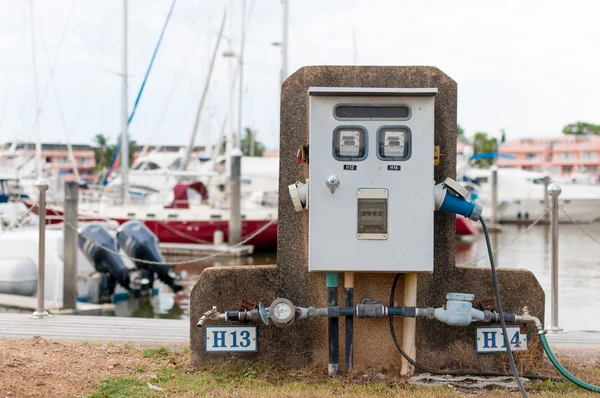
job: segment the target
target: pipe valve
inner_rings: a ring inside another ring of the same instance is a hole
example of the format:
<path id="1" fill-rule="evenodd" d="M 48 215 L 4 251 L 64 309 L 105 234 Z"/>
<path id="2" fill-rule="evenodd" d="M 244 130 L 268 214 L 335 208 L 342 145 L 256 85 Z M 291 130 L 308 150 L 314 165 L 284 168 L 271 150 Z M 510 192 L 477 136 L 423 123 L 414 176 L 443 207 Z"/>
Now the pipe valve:
<path id="1" fill-rule="evenodd" d="M 209 310 L 204 313 L 199 320 L 197 324 L 197 326 L 201 328 L 208 319 L 225 319 L 225 318 L 224 314 L 220 314 L 218 311 L 216 306 L 214 306 Z"/>

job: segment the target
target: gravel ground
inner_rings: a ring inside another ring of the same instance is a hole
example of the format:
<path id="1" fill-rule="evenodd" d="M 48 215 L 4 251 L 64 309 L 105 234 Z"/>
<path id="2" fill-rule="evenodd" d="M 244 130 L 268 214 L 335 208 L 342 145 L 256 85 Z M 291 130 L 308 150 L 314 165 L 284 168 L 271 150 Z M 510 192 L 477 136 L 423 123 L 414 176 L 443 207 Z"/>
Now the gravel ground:
<path id="1" fill-rule="evenodd" d="M 141 396 L 156 394 L 167 396 L 174 391 L 166 390 L 160 394 L 150 389 L 157 388 L 147 382 L 157 380 L 166 368 L 176 368 L 193 381 L 200 375 L 207 378 L 205 370 L 193 370 L 188 368 L 181 359 L 189 355 L 182 352 L 188 344 L 172 344 L 155 351 L 164 350 L 168 354 L 160 356 L 145 353 L 144 349 L 165 346 L 159 342 L 148 342 L 120 345 L 103 342 L 82 342 L 49 340 L 39 337 L 27 339 L 0 340 L 0 398 L 33 397 L 85 397 L 98 391 L 100 381 L 125 377 L 138 379 L 143 387 Z M 555 349 L 556 354 L 567 367 L 580 373 L 586 366 L 591 369 L 581 375 L 591 382 L 597 382 L 597 377 L 600 373 L 600 347 L 588 346 L 562 346 Z M 461 396 L 490 396 L 515 395 L 511 390 L 503 390 L 491 392 L 484 389 L 476 392 L 466 390 L 453 392 Z M 208 384 L 216 396 L 227 396 L 231 391 L 217 384 Z M 583 391 L 574 389 L 560 392 L 549 392 L 549 396 L 558 396 L 583 393 Z M 265 386 L 249 384 L 247 393 L 253 396 L 262 395 L 258 389 Z M 324 392 L 330 384 L 329 378 L 323 377 L 322 384 L 316 391 Z M 185 391 L 196 386 L 195 382 L 189 385 L 172 387 L 176 391 Z M 222 371 L 216 370 L 212 376 L 216 380 L 222 377 Z M 375 382 L 392 383 L 384 377 L 381 381 L 376 377 Z M 243 387 L 247 379 L 234 380 Z M 272 395 L 278 391 L 264 390 L 265 395 Z M 430 390 L 434 397 L 443 390 Z M 338 388 L 346 388 L 342 383 Z M 415 395 L 419 396 L 417 391 L 412 391 Z M 348 390 L 351 396 L 354 390 Z M 177 363 L 172 362 L 174 357 Z M 167 383 L 164 387 L 169 388 Z"/>
<path id="2" fill-rule="evenodd" d="M 74 397 L 85 396 L 94 392 L 100 379 L 125 375 L 142 369 L 149 372 L 155 371 L 157 366 L 156 362 L 143 356 L 140 350 L 132 347 L 99 345 L 77 342 L 61 342 L 35 337 L 30 339 L 8 340 L 0 340 L 0 397 Z"/>

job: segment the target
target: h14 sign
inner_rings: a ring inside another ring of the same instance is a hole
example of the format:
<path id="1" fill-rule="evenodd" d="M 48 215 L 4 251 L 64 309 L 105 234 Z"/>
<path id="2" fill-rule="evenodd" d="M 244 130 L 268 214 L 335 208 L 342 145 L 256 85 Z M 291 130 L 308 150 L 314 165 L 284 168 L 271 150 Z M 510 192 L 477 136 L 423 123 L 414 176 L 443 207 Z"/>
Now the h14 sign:
<path id="1" fill-rule="evenodd" d="M 476 349 L 477 353 L 506 352 L 506 345 L 505 345 L 503 332 L 501 326 L 486 326 L 484 327 L 476 327 Z M 527 350 L 527 333 L 521 333 L 520 326 L 507 326 L 508 338 L 510 345 L 511 351 L 523 351 Z"/>

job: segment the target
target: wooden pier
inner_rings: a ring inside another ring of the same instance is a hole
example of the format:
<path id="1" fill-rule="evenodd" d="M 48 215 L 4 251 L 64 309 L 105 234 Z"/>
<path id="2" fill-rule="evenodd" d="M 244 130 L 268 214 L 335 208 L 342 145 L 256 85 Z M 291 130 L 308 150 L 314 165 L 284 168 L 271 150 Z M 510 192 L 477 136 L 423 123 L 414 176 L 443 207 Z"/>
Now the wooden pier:
<path id="1" fill-rule="evenodd" d="M 252 245 L 244 245 L 235 247 L 231 247 L 227 245 L 199 244 L 177 243 L 168 243 L 164 242 L 159 244 L 159 247 L 163 255 L 171 257 L 175 257 L 180 256 L 184 257 L 197 256 L 206 256 L 218 254 L 218 257 L 243 257 L 252 255 L 254 248 Z"/>
<path id="2" fill-rule="evenodd" d="M 77 307 L 76 309 L 63 309 L 63 304 L 61 301 L 45 300 L 44 304 L 44 308 L 54 314 L 60 314 L 64 315 L 69 314 L 77 314 L 100 315 L 105 312 L 110 311 L 114 311 L 114 304 L 102 304 L 84 303 L 80 302 L 76 303 Z M 37 307 L 37 297 L 33 296 L 29 296 L 5 294 L 0 294 L 0 307 L 12 308 L 24 310 L 35 310 Z"/>

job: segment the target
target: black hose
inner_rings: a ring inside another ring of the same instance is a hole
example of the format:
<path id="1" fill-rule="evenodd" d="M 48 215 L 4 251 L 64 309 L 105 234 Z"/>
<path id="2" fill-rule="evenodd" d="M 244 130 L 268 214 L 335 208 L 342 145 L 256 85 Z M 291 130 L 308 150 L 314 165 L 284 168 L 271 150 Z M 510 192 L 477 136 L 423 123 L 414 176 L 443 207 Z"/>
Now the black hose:
<path id="1" fill-rule="evenodd" d="M 390 334 L 397 349 L 404 358 L 408 362 L 414 367 L 424 373 L 429 373 L 434 375 L 463 376 L 511 376 L 510 374 L 492 371 L 440 371 L 431 369 L 423 365 L 418 363 L 408 356 L 399 343 L 395 331 L 393 316 L 389 316 L 389 320 Z M 548 376 L 543 376 L 531 374 L 520 374 L 520 376 L 526 378 L 534 380 L 543 380 L 562 381 L 562 379 Z M 393 309 L 396 288 L 401 274 L 397 273 L 393 282 L 390 294 L 390 300 L 389 307 Z"/>
<path id="2" fill-rule="evenodd" d="M 500 322 L 503 333 L 504 342 L 510 365 L 517 385 L 523 397 L 527 398 L 527 394 L 520 378 L 514 359 L 509 339 L 504 316 L 499 289 L 499 285 L 493 255 L 489 234 L 485 221 L 481 217 L 480 220 L 486 241 L 493 281 L 497 306 L 500 317 Z"/>

